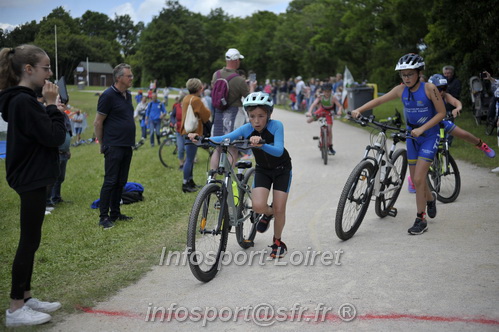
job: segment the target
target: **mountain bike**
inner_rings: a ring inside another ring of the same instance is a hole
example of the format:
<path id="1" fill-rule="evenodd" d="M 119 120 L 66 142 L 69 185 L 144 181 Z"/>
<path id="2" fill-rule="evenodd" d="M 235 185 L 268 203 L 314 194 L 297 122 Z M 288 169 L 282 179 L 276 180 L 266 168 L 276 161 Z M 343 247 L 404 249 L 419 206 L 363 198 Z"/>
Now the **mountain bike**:
<path id="1" fill-rule="evenodd" d="M 431 191 L 435 191 L 437 194 L 437 198 L 440 202 L 447 203 L 455 201 L 460 192 L 461 182 L 460 173 L 457 164 L 454 159 L 450 154 L 448 136 L 443 127 L 441 125 L 440 132 L 440 140 L 437 152 L 427 174 L 427 182 Z"/>
<path id="2" fill-rule="evenodd" d="M 499 120 L 499 100 L 498 100 L 496 101 L 495 102 L 495 112 L 492 112 L 493 114 L 487 117 L 485 133 L 487 135 L 491 135 L 493 134 L 495 129 L 497 129 L 497 124 Z"/>
<path id="3" fill-rule="evenodd" d="M 328 161 L 328 146 L 327 142 L 328 134 L 328 127 L 327 122 L 325 117 L 322 117 L 318 119 L 318 120 L 320 124 L 320 136 L 314 136 L 313 139 L 315 140 L 319 140 L 319 148 L 321 152 L 321 156 L 325 165 L 327 165 Z"/>
<path id="4" fill-rule="evenodd" d="M 256 233 L 256 225 L 260 215 L 255 213 L 252 209 L 252 202 L 251 189 L 253 182 L 255 170 L 252 166 L 252 162 L 247 160 L 239 161 L 234 166 L 239 170 L 235 173 L 228 156 L 230 146 L 235 146 L 241 149 L 249 149 L 249 140 L 235 140 L 231 142 L 229 139 L 217 143 L 208 138 L 203 138 L 196 143 L 187 143 L 202 146 L 212 145 L 221 147 L 220 161 L 217 170 L 211 170 L 208 174 L 207 183 L 198 193 L 190 213 L 187 236 L 187 250 L 190 268 L 195 277 L 200 281 L 207 282 L 214 278 L 220 268 L 220 264 L 226 248 L 229 230 L 234 226 L 238 243 L 244 250 L 253 246 Z M 214 178 L 217 174 L 222 176 L 221 181 Z"/>
<path id="5" fill-rule="evenodd" d="M 161 136 L 164 138 L 160 145 L 158 153 L 160 161 L 163 165 L 163 166 L 168 168 L 168 162 L 172 155 L 175 156 L 177 155 L 177 138 L 175 133 L 173 129 L 169 127 L 164 127 L 168 129 L 161 131 Z"/>
<path id="6" fill-rule="evenodd" d="M 343 240 L 347 240 L 355 234 L 363 220 L 369 206 L 372 196 L 375 196 L 375 213 L 382 218 L 389 216 L 395 217 L 398 213 L 394 205 L 402 188 L 407 168 L 407 161 L 406 150 L 402 148 L 395 150 L 397 142 L 403 142 L 410 137 L 406 135 L 406 129 L 402 129 L 379 122 L 374 121 L 374 116 L 366 117 L 362 116 L 358 119 L 351 119 L 362 126 L 375 128 L 371 134 L 371 142 L 366 148 L 363 158 L 351 173 L 342 191 L 338 205 L 335 222 L 336 235 Z M 396 132 L 391 135 L 393 142 L 391 148 L 387 150 L 387 134 L 389 130 Z"/>
<path id="7" fill-rule="evenodd" d="M 170 117 L 168 113 L 162 120 L 161 135 L 164 138 L 160 145 L 158 152 L 159 158 L 164 167 L 169 167 L 167 160 L 172 159 L 171 155 L 176 156 L 177 152 L 177 138 L 175 133 L 175 129 L 170 124 Z"/>

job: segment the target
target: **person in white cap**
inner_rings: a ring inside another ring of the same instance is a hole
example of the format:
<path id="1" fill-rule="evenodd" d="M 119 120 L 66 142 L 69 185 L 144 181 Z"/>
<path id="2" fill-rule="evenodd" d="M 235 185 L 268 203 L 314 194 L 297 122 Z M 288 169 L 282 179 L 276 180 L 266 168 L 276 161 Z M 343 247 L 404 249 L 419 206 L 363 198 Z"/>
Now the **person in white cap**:
<path id="1" fill-rule="evenodd" d="M 295 104 L 295 110 L 300 110 L 300 109 L 304 94 L 304 90 L 306 86 L 301 76 L 297 76 L 295 80 L 296 80 L 296 91 L 297 101 Z"/>
<path id="2" fill-rule="evenodd" d="M 253 92 L 257 83 L 256 81 L 250 82 L 249 85 L 243 77 L 237 74 L 237 70 L 240 66 L 240 61 L 245 58 L 236 48 L 229 48 L 225 54 L 226 66 L 214 73 L 212 79 L 212 98 L 214 98 L 214 92 L 213 88 L 217 79 L 222 78 L 227 80 L 229 89 L 227 101 L 228 107 L 224 110 L 218 109 L 214 107 L 212 136 L 221 136 L 230 133 L 235 129 L 236 117 L 238 113 L 244 115 L 244 111 L 242 103 L 242 98 L 246 97 L 249 93 Z M 217 169 L 220 155 L 221 153 L 216 149 L 211 158 L 211 169 Z M 238 154 L 237 149 L 232 146 L 230 152 L 233 157 L 232 162 L 235 162 Z M 242 125 L 245 121 L 239 121 Z"/>

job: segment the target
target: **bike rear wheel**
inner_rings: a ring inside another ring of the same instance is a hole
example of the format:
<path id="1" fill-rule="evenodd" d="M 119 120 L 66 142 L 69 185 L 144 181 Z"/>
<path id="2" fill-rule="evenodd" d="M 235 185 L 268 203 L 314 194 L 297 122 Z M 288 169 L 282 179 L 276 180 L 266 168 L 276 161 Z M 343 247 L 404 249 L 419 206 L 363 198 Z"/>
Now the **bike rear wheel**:
<path id="1" fill-rule="evenodd" d="M 177 152 L 177 149 L 176 140 L 171 137 L 168 137 L 164 139 L 159 148 L 158 155 L 159 153 L 159 158 L 161 162 L 164 167 L 169 167 L 168 164 L 173 165 L 176 159 L 177 160 L 176 156 Z"/>
<path id="2" fill-rule="evenodd" d="M 495 128 L 497 128 L 497 119 L 488 119 L 486 124 L 485 133 L 485 134 L 490 136 L 491 135 L 494 133 Z"/>
<path id="3" fill-rule="evenodd" d="M 236 237 L 239 244 L 243 249 L 246 249 L 254 246 L 254 239 L 256 235 L 256 226 L 259 214 L 255 213 L 252 209 L 252 202 L 251 198 L 247 195 L 245 191 L 239 190 L 239 203 L 237 207 L 237 218 L 240 219 L 244 218 L 245 220 L 236 226 Z M 243 180 L 243 184 L 247 185 L 251 188 L 253 184 L 255 172 L 255 168 L 250 168 L 246 173 Z"/>
<path id="4" fill-rule="evenodd" d="M 452 156 L 448 153 L 448 164 L 446 165 L 446 159 L 444 154 L 439 152 L 435 157 L 428 172 L 427 181 L 431 191 L 435 191 L 437 194 L 437 199 L 443 203 L 450 203 L 456 200 L 459 195 L 461 184 L 460 173 L 457 164 Z"/>
<path id="5" fill-rule="evenodd" d="M 220 261 L 226 248 L 229 228 L 229 218 L 227 210 L 226 203 L 222 201 L 222 187 L 218 184 L 212 183 L 204 186 L 198 194 L 195 201 L 189 217 L 187 237 L 187 250 L 190 269 L 195 277 L 200 281 L 207 282 L 213 279 L 216 275 L 220 267 Z M 221 210 L 225 210 L 220 225 L 219 221 Z"/>
<path id="6" fill-rule="evenodd" d="M 401 191 L 407 170 L 407 158 L 405 149 L 398 149 L 392 154 L 391 162 L 396 170 L 396 172 L 388 166 L 386 170 L 385 180 L 381 183 L 380 194 L 375 201 L 375 211 L 378 216 L 382 218 L 387 216 L 392 209 Z"/>
<path id="7" fill-rule="evenodd" d="M 335 222 L 335 228 L 337 236 L 343 240 L 348 240 L 355 234 L 363 220 L 369 205 L 372 189 L 371 181 L 374 177 L 374 167 L 371 162 L 364 160 L 359 163 L 354 169 L 350 175 L 342 191 L 338 205 Z"/>
<path id="8" fill-rule="evenodd" d="M 320 139 L 321 145 L 321 153 L 324 164 L 325 165 L 327 165 L 328 161 L 328 155 L 327 136 L 327 128 L 323 127 L 321 127 Z"/>

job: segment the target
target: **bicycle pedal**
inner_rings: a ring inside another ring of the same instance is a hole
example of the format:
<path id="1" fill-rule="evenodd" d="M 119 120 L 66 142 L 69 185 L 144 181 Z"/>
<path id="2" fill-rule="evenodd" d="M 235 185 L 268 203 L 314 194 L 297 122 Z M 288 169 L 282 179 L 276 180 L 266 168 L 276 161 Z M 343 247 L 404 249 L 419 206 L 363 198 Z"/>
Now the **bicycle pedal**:
<path id="1" fill-rule="evenodd" d="M 395 217 L 396 217 L 398 212 L 396 208 L 392 207 L 388 212 L 388 216 Z"/>
<path id="2" fill-rule="evenodd" d="M 242 242 L 249 244 L 250 247 L 254 247 L 254 242 L 255 241 L 245 240 Z"/>

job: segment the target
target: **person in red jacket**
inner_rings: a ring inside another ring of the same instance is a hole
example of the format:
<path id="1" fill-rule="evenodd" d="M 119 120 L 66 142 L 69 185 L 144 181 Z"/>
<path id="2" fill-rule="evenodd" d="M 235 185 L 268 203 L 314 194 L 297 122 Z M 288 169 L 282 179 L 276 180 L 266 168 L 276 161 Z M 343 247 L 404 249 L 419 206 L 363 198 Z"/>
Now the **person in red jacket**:
<path id="1" fill-rule="evenodd" d="M 59 174 L 59 156 L 58 147 L 65 142 L 66 130 L 63 113 L 57 108 L 58 87 L 47 80 L 52 76 L 50 59 L 44 50 L 33 45 L 22 45 L 14 48 L 3 48 L 0 52 L 0 111 L 4 120 L 8 122 L 6 160 L 6 176 L 8 184 L 20 195 L 20 238 L 12 267 L 12 280 L 10 298 L 10 307 L 6 312 L 6 326 L 34 325 L 43 324 L 52 318 L 47 312 L 55 311 L 61 307 L 60 302 L 43 302 L 31 296 L 31 283 L 35 255 L 40 243 L 45 210 L 47 186 L 53 185 Z M 35 97 L 38 92 L 45 98 L 47 106 L 43 106 Z"/>

